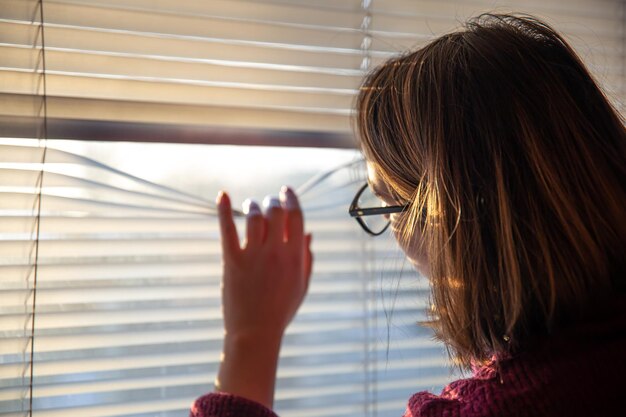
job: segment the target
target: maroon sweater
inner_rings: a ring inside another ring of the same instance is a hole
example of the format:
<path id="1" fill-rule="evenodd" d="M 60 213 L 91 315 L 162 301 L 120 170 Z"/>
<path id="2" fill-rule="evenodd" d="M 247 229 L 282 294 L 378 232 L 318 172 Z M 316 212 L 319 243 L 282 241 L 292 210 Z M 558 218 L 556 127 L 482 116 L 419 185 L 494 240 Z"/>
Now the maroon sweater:
<path id="1" fill-rule="evenodd" d="M 404 417 L 519 417 L 592 416 L 611 417 L 626 416 L 626 297 L 620 296 L 605 305 L 594 317 L 559 331 L 529 351 L 514 356 L 502 357 L 485 366 L 475 369 L 471 378 L 454 381 L 444 388 L 440 395 L 434 395 L 428 392 L 418 392 L 409 399 Z M 277 417 L 273 411 L 253 401 L 226 393 L 210 393 L 197 399 L 191 409 L 190 417 Z"/>

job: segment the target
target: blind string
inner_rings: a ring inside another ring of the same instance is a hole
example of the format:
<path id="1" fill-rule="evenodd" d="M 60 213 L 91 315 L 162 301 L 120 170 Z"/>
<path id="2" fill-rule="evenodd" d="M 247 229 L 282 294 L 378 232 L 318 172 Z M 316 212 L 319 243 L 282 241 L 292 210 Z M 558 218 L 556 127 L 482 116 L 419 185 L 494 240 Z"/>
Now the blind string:
<path id="1" fill-rule="evenodd" d="M 371 276 L 365 269 L 364 276 L 369 278 L 362 281 L 364 331 L 365 337 L 363 349 L 364 349 L 364 393 L 365 397 L 364 412 L 365 416 L 371 416 L 375 417 L 377 415 L 376 402 L 376 393 L 377 389 L 376 380 L 376 345 L 374 336 L 376 331 L 372 331 L 371 327 L 376 325 L 373 321 L 375 304 L 370 305 L 372 300 L 368 295 L 371 290 Z M 372 20 L 371 8 L 372 0 L 361 0 L 361 7 L 363 14 L 363 18 L 360 29 L 362 33 L 362 39 L 360 47 L 361 51 L 361 58 L 360 71 L 367 72 L 371 65 L 371 38 L 370 31 Z M 366 249 L 373 249 L 366 244 L 363 248 L 365 256 L 369 255 Z"/>
<path id="2" fill-rule="evenodd" d="M 44 13 L 43 8 L 43 0 L 39 0 L 38 4 L 40 15 L 41 47 L 41 58 L 42 70 L 41 74 L 42 80 L 42 89 L 43 129 L 42 133 L 43 141 L 43 149 L 41 163 L 41 168 L 38 182 L 37 199 L 36 229 L 35 234 L 35 258 L 34 263 L 32 315 L 31 328 L 30 373 L 29 390 L 30 388 L 29 409 L 29 417 L 33 415 L 34 365 L 35 339 L 36 307 L 37 283 L 38 276 L 41 212 L 43 192 L 43 186 L 47 148 L 48 129 L 47 110 L 46 62 Z"/>

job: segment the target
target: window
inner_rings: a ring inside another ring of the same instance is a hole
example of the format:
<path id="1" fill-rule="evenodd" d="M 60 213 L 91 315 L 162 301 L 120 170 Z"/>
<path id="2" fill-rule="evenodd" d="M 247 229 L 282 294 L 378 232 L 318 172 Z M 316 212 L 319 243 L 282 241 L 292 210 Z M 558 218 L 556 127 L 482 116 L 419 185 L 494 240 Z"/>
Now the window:
<path id="1" fill-rule="evenodd" d="M 353 166 L 357 155 L 353 150 L 253 147 L 241 149 L 231 146 L 48 141 L 40 215 L 33 365 L 33 414 L 52 415 L 56 412 L 95 415 L 181 415 L 192 399 L 209 390 L 217 370 L 222 337 L 219 297 L 220 262 L 217 221 L 211 214 L 211 201 L 219 187 L 232 189 L 234 201 L 277 191 L 281 183 L 300 179 L 299 183 L 337 166 L 347 165 L 301 195 L 309 229 L 315 234 L 316 265 L 308 299 L 285 337 L 277 386 L 276 409 L 287 416 L 298 410 L 315 415 L 357 414 L 388 401 L 396 410 L 415 387 L 430 389 L 442 386 L 450 378 L 442 347 L 428 339 L 429 333 L 415 325 L 424 307 L 427 282 L 409 271 L 391 239 L 371 241 L 344 211 L 357 185 L 364 180 L 363 171 Z M 6 375 L 2 381 L 12 387 L 15 400 L 6 404 L 9 411 L 22 411 L 21 399 L 28 398 L 31 329 L 23 321 L 32 318 L 33 277 L 16 273 L 5 275 L 3 290 L 12 298 L 2 306 L 15 343 L 3 344 Z M 32 153 L 37 162 L 42 151 L 36 143 L 5 139 L 3 154 L 11 150 Z M 28 230 L 4 241 L 12 249 L 16 241 L 31 246 L 31 236 Z M 23 161 L 17 169 L 36 178 L 40 168 Z M 13 261 L 28 270 L 34 259 L 29 251 Z M 19 218 L 32 223 L 30 201 L 26 200 Z M 149 183 L 129 176 L 128 171 L 153 181 Z M 388 325 L 385 315 L 393 310 L 393 322 Z M 378 298 L 381 290 L 386 298 L 384 308 Z M 84 156 L 108 162 L 102 165 Z M 387 330 L 391 340 L 387 357 Z M 402 274 L 402 289 L 396 287 Z"/>
<path id="2" fill-rule="evenodd" d="M 217 189 L 229 189 L 235 202 L 276 192 L 285 183 L 301 188 L 308 229 L 314 233 L 315 268 L 309 296 L 284 341 L 277 384 L 276 411 L 283 416 L 399 415 L 411 393 L 426 389 L 436 391 L 452 379 L 443 349 L 416 322 L 424 317 L 429 283 L 413 271 L 390 236 L 371 240 L 345 212 L 364 175 L 350 132 L 349 117 L 353 96 L 366 69 L 409 46 L 423 43 L 483 10 L 492 9 L 493 2 L 458 2 L 385 0 L 332 2 L 215 0 L 197 1 L 0 0 L 0 224 L 0 270 L 0 415 L 183 416 L 194 397 L 211 390 L 221 348 L 218 230 L 210 208 Z M 545 17 L 568 35 L 617 105 L 623 111 L 624 83 L 624 5 L 616 0 L 523 2 L 523 11 Z M 500 12 L 515 8 L 515 2 L 498 2 Z M 325 178 L 315 185 L 307 180 Z"/>

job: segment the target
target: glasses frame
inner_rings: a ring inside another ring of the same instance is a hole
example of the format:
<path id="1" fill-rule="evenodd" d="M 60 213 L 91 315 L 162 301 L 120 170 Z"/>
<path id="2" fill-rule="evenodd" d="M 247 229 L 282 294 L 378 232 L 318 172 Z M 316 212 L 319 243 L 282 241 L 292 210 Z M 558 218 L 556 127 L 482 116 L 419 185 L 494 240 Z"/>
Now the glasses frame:
<path id="1" fill-rule="evenodd" d="M 358 191 L 353 199 L 348 211 L 350 216 L 355 218 L 362 228 L 369 234 L 373 236 L 378 236 L 385 232 L 389 226 L 391 222 L 389 219 L 386 225 L 381 232 L 376 233 L 369 229 L 361 217 L 365 216 L 398 213 L 406 211 L 410 207 L 410 203 L 405 205 L 401 205 L 382 207 L 376 207 L 364 208 L 358 207 L 358 200 L 365 190 L 370 184 L 366 182 Z"/>

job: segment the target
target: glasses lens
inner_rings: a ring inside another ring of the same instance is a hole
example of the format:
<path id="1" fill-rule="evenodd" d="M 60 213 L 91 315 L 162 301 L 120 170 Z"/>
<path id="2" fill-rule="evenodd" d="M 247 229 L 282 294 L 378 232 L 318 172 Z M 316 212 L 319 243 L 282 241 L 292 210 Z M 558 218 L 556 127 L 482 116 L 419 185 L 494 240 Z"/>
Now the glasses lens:
<path id="1" fill-rule="evenodd" d="M 387 205 L 372 193 L 369 186 L 364 189 L 359 198 L 357 203 L 359 208 L 371 208 L 384 207 Z M 374 215 L 362 216 L 361 219 L 366 225 L 369 230 L 374 233 L 378 233 L 383 231 L 389 222 L 385 215 L 381 214 L 379 215 Z"/>

